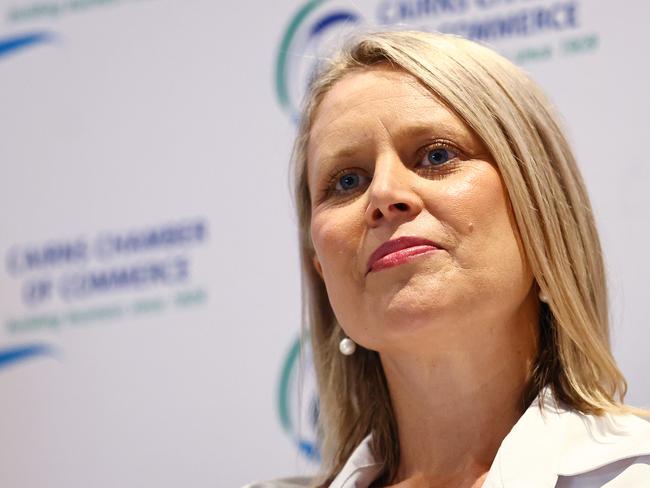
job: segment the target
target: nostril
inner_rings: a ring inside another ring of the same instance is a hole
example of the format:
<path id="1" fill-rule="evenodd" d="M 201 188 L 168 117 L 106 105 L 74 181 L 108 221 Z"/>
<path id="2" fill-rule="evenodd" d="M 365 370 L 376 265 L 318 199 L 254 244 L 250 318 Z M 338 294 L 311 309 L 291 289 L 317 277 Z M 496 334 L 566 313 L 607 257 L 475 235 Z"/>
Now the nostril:
<path id="1" fill-rule="evenodd" d="M 372 221 L 381 221 L 384 217 L 389 218 L 396 217 L 401 214 L 407 215 L 412 208 L 408 203 L 400 202 L 389 204 L 385 209 L 380 206 L 374 208 L 371 213 L 371 217 Z"/>

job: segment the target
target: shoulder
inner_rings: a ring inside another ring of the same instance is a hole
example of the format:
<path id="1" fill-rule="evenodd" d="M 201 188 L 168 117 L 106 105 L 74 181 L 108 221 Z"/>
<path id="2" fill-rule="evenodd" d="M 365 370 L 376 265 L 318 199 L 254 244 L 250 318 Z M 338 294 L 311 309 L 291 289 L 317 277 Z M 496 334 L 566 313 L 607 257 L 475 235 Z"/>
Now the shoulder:
<path id="1" fill-rule="evenodd" d="M 245 485 L 245 486 L 241 488 L 306 488 L 310 486 L 313 480 L 312 478 L 306 477 L 293 477 L 291 478 L 285 478 L 267 481 L 257 482 Z"/>
<path id="2" fill-rule="evenodd" d="M 556 488 L 591 488 L 596 487 L 619 488 L 635 488 L 645 486 L 650 486 L 650 456 L 636 456 L 638 457 L 627 458 L 612 462 L 598 468 L 581 473 L 566 476 L 560 475 L 557 482 Z"/>
<path id="3" fill-rule="evenodd" d="M 536 401 L 531 405 L 503 441 L 498 451 L 485 484 L 485 488 L 517 486 L 554 487 L 569 488 L 591 488 L 596 487 L 621 488 L 650 486 L 650 423 L 633 415 L 608 414 L 600 416 L 585 414 L 560 404 L 547 394 L 543 404 Z"/>
<path id="4" fill-rule="evenodd" d="M 561 453 L 558 460 L 558 487 L 574 488 L 604 486 L 615 488 L 650 486 L 650 423 L 633 415 L 619 415 L 609 414 L 601 416 L 586 415 L 571 410 L 564 418 L 564 436 Z"/>

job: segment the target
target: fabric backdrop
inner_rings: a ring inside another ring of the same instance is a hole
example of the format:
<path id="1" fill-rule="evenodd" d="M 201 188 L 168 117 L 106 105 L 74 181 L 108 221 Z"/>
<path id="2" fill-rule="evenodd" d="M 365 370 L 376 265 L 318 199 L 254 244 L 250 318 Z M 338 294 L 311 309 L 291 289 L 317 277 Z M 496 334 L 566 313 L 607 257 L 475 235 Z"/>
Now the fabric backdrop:
<path id="1" fill-rule="evenodd" d="M 631 404 L 650 405 L 647 278 L 650 273 L 649 170 L 646 153 L 649 124 L 648 2 L 505 0 L 332 0 L 253 2 L 193 0 L 4 0 L 0 2 L 0 209 L 0 395 L 0 487 L 235 487 L 249 481 L 312 471 L 319 461 L 313 424 L 318 406 L 307 356 L 302 379 L 298 369 L 299 283 L 295 222 L 289 197 L 287 167 L 300 98 L 315 61 L 353 29 L 368 29 L 381 25 L 453 32 L 485 42 L 523 66 L 547 91 L 563 116 L 591 194 L 606 254 L 611 289 L 614 353 L 630 383 L 628 399 Z"/>

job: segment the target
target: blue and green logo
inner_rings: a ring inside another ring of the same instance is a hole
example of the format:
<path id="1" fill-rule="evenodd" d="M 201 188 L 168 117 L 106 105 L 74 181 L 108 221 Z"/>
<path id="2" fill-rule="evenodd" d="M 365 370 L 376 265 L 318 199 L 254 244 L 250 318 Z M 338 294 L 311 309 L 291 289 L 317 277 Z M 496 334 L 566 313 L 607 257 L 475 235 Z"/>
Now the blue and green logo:
<path id="1" fill-rule="evenodd" d="M 298 10 L 290 21 L 282 38 L 277 57 L 275 73 L 275 84 L 278 103 L 294 122 L 299 119 L 300 105 L 306 88 L 321 60 L 355 28 L 362 20 L 361 15 L 346 6 L 337 6 L 337 2 L 330 0 L 311 0 Z"/>
<path id="2" fill-rule="evenodd" d="M 0 370 L 24 361 L 43 356 L 55 356 L 56 352 L 54 348 L 47 344 L 41 343 L 34 343 L 32 344 L 26 344 L 18 346 L 6 347 L 0 347 Z"/>
<path id="3" fill-rule="evenodd" d="M 319 403 L 310 347 L 301 346 L 301 341 L 298 337 L 292 344 L 283 364 L 278 390 L 277 402 L 280 421 L 284 431 L 291 438 L 301 454 L 311 461 L 320 462 L 320 457 L 317 427 L 318 423 Z"/>
<path id="4" fill-rule="evenodd" d="M 0 38 L 0 58 L 23 51 L 36 46 L 54 41 L 55 39 L 55 35 L 49 32 L 33 32 L 18 34 Z"/>

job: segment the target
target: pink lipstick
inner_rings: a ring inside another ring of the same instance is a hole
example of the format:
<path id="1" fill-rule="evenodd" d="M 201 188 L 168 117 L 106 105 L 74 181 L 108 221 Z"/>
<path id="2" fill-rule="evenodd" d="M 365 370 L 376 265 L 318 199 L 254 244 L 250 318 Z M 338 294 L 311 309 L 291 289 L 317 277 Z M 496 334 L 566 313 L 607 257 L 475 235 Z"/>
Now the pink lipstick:
<path id="1" fill-rule="evenodd" d="M 417 237 L 404 236 L 384 243 L 373 252 L 368 261 L 367 273 L 394 266 L 401 264 L 418 255 L 442 249 L 437 244 L 429 240 Z"/>

